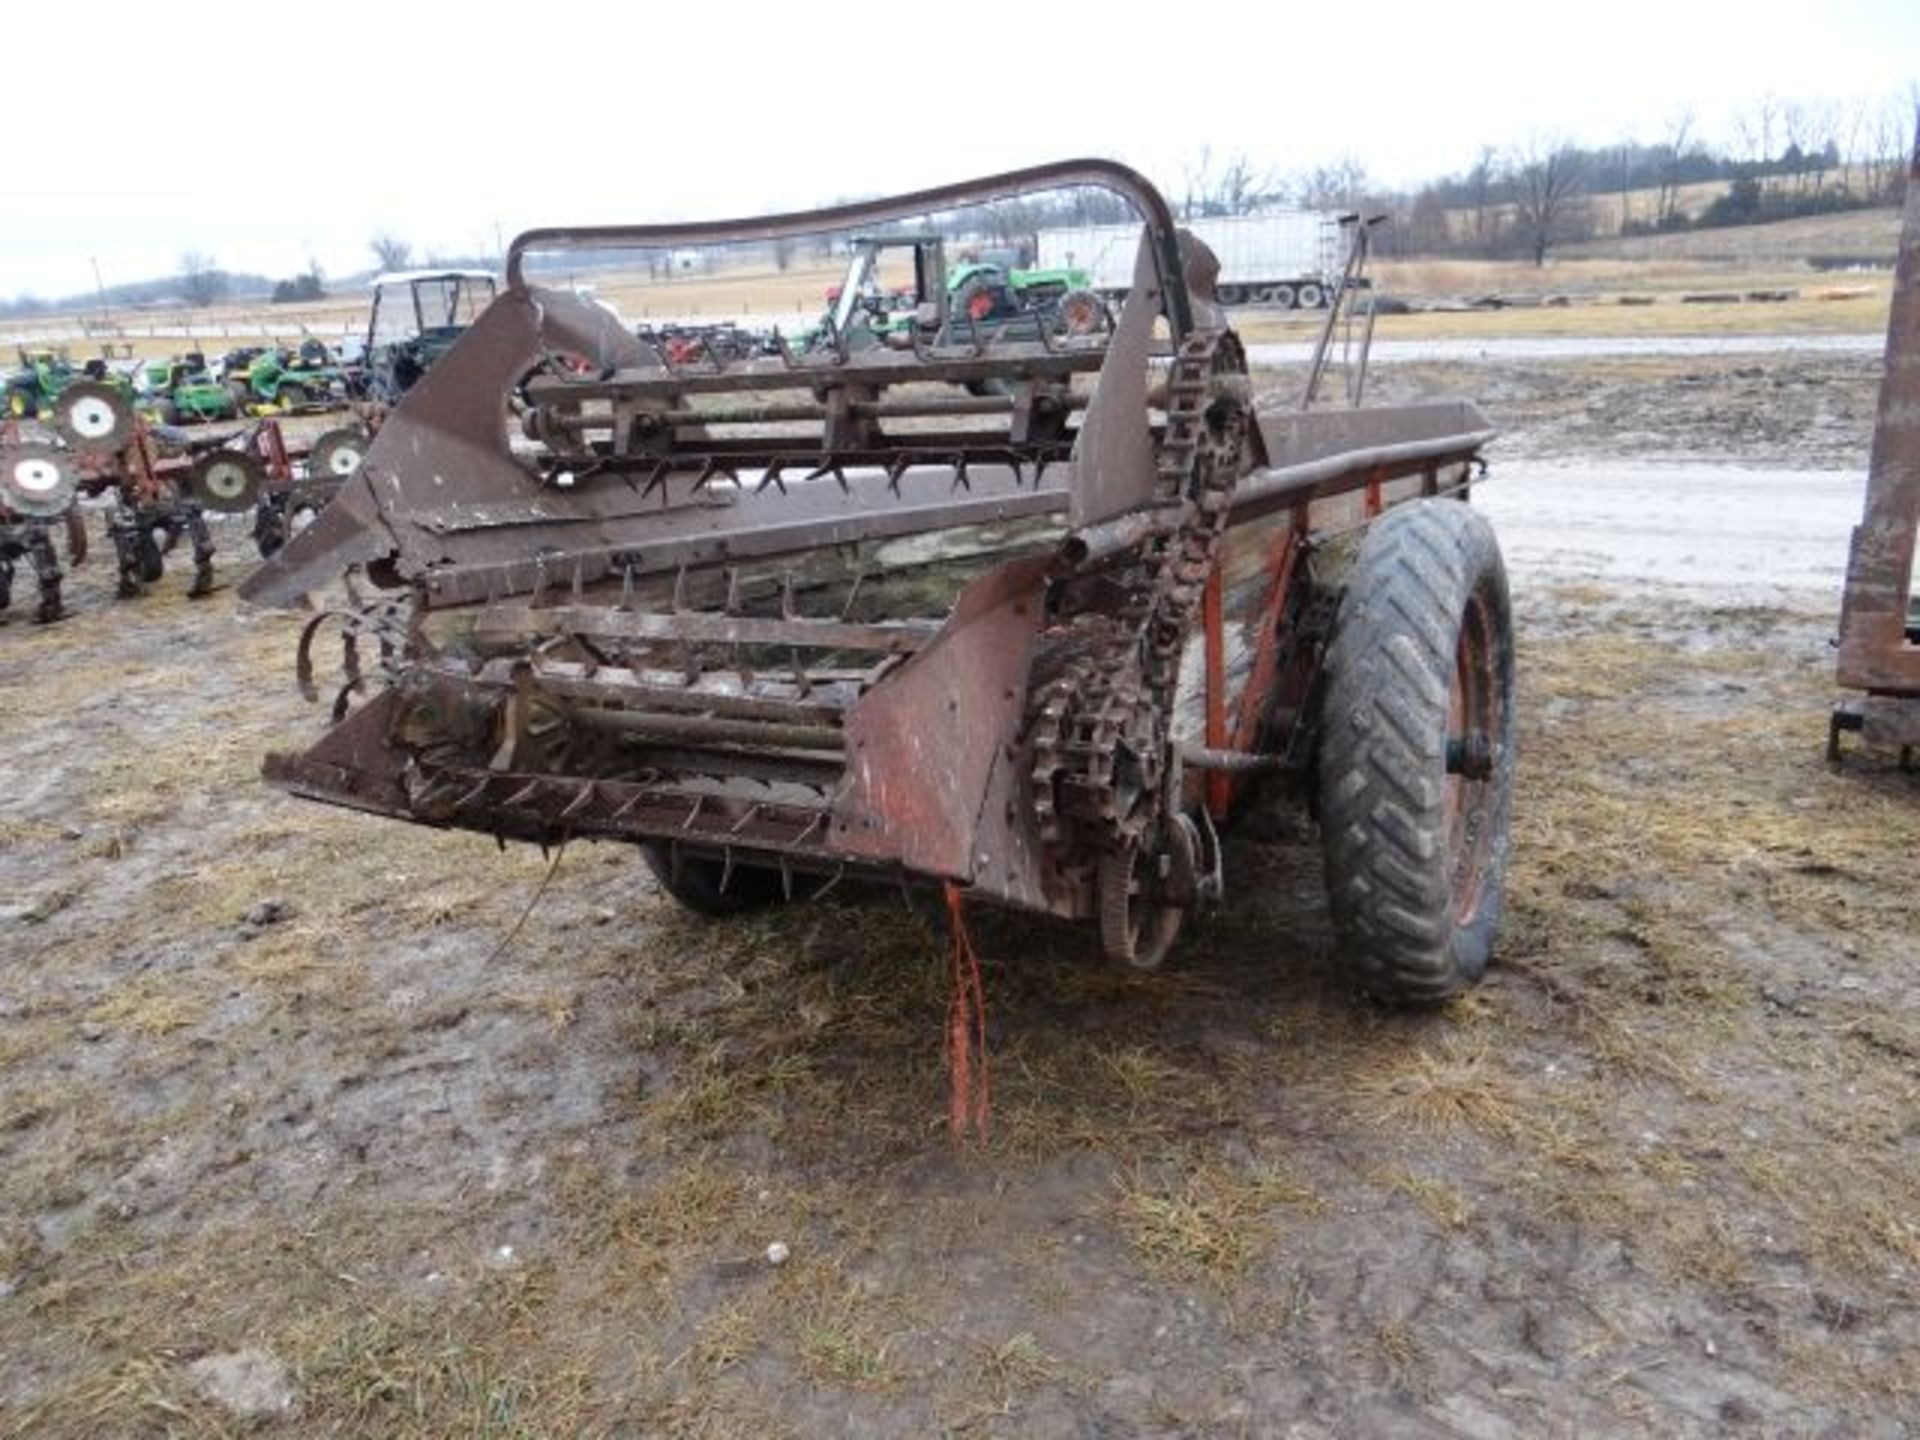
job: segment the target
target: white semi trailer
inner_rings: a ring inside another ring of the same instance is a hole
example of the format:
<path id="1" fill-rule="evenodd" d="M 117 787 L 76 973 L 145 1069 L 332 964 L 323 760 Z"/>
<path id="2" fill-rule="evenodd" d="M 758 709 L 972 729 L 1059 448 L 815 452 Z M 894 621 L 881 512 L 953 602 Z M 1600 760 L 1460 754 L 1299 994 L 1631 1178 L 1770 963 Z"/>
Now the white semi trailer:
<path id="1" fill-rule="evenodd" d="M 1317 211 L 1277 210 L 1243 216 L 1192 219 L 1181 223 L 1214 251 L 1221 263 L 1217 294 L 1225 305 L 1264 304 L 1287 308 L 1321 308 L 1330 302 L 1344 259 L 1339 223 L 1333 215 Z M 1131 283 L 1140 231 L 1138 225 L 1092 225 L 1041 230 L 1037 236 L 1037 265 L 1042 268 L 1069 267 L 1086 271 L 1096 292 L 1112 298 L 1123 294 Z"/>

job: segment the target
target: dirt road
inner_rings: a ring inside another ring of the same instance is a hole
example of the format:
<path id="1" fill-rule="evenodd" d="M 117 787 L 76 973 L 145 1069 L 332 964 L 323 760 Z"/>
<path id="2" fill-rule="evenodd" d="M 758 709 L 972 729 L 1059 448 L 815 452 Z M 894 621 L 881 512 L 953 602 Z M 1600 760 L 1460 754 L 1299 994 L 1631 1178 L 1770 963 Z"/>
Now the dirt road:
<path id="1" fill-rule="evenodd" d="M 1833 544 L 1863 461 L 1874 370 L 1864 358 L 1779 356 L 1381 369 L 1384 393 L 1479 392 L 1508 434 L 1482 498 L 1507 533 L 1519 605 L 1524 730 L 1512 896 L 1498 964 L 1481 991 L 1433 1016 L 1386 1014 L 1352 995 L 1333 955 L 1311 834 L 1259 815 L 1230 855 L 1233 907 L 1199 927 L 1163 973 L 1114 974 L 1076 933 L 983 920 L 996 1129 L 986 1147 L 956 1150 L 942 1129 L 940 941 L 890 898 L 714 926 L 676 914 L 628 853 L 572 847 L 557 860 L 292 803 L 256 783 L 260 753 L 312 734 L 318 719 L 291 691 L 293 621 L 184 599 L 178 574 L 141 603 L 115 606 L 92 565 L 62 627 L 0 629 L 0 1433 L 507 1435 L 1907 1435 L 1919 1414 L 1920 1003 L 1914 997 L 1920 785 L 1881 756 L 1823 765 Z M 221 562 L 238 574 L 242 536 L 226 531 Z"/>

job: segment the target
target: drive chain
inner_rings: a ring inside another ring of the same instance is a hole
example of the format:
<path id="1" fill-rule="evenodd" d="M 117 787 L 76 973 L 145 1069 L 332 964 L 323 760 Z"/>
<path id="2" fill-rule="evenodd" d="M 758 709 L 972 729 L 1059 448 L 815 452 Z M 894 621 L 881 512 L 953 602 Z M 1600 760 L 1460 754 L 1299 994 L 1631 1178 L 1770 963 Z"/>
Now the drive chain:
<path id="1" fill-rule="evenodd" d="M 1032 804 L 1042 841 L 1057 854 L 1066 849 L 1070 829 L 1094 851 L 1122 851 L 1137 845 L 1158 817 L 1169 725 L 1186 639 L 1196 618 L 1224 535 L 1248 424 L 1244 400 L 1218 383 L 1223 375 L 1244 373 L 1244 357 L 1230 332 L 1194 334 L 1183 343 L 1168 374 L 1165 430 L 1155 459 L 1161 497 L 1182 502 L 1181 518 L 1138 584 L 1144 605 L 1118 607 L 1143 613 L 1144 619 L 1071 663 L 1038 692 L 1032 714 Z"/>

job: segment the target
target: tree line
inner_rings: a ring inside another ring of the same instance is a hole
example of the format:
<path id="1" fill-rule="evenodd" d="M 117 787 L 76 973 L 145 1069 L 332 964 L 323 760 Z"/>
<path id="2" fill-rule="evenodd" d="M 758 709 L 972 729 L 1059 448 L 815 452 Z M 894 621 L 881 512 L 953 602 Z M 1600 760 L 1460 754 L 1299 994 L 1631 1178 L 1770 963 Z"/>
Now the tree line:
<path id="1" fill-rule="evenodd" d="M 1752 223 L 1901 203 L 1920 95 L 1916 86 L 1908 94 L 1837 102 L 1763 95 L 1735 116 L 1727 135 L 1714 142 L 1703 135 L 1691 108 L 1674 111 L 1653 141 L 1625 137 L 1611 144 L 1586 145 L 1538 135 L 1508 146 L 1482 145 L 1468 168 L 1405 190 L 1378 185 L 1351 155 L 1291 174 L 1257 170 L 1242 153 L 1219 158 L 1206 149 L 1186 167 L 1177 193 L 1185 216 L 1248 214 L 1274 205 L 1387 215 L 1395 222 L 1379 239 L 1385 253 L 1529 258 L 1541 264 L 1553 246 L 1608 234 L 1634 235 Z M 1720 192 L 1707 201 L 1689 205 L 1689 187 L 1713 184 Z"/>

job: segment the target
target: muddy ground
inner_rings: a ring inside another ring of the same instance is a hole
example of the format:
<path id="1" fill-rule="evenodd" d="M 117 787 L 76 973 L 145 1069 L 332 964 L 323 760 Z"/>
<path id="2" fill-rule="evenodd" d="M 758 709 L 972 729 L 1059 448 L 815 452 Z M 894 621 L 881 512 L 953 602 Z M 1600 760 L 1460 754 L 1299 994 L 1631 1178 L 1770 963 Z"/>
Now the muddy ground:
<path id="1" fill-rule="evenodd" d="M 1163 973 L 1115 974 L 1077 932 L 983 919 L 995 1129 L 984 1147 L 946 1137 L 941 943 L 897 898 L 714 925 L 679 915 L 624 850 L 537 854 L 296 804 L 256 781 L 261 752 L 314 735 L 320 718 L 292 693 L 293 621 L 186 598 L 177 572 L 140 603 L 114 604 L 98 562 L 80 572 L 69 622 L 0 629 L 0 1433 L 40 1436 L 250 1433 L 388 1435 L 1910 1435 L 1920 1416 L 1920 1002 L 1914 999 L 1920 783 L 1880 755 L 1823 763 L 1833 597 L 1813 587 L 1735 599 L 1679 581 L 1657 594 L 1516 557 L 1524 729 L 1507 925 L 1486 985 L 1436 1015 L 1393 1015 L 1353 995 L 1332 948 L 1311 832 L 1279 813 L 1231 851 L 1230 908 L 1193 930 Z M 1509 468 L 1561 458 L 1569 496 L 1609 458 L 1737 460 L 1762 470 L 1863 467 L 1875 372 L 1870 360 L 1774 358 L 1382 370 L 1382 393 L 1477 392 L 1503 427 Z M 246 568 L 239 532 L 222 535 L 225 574 Z"/>

